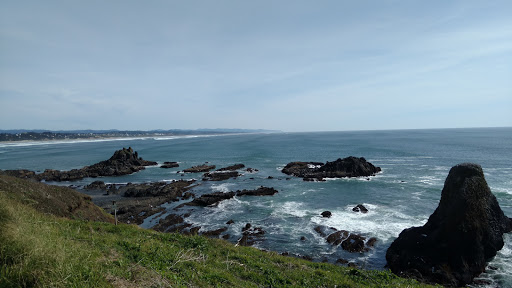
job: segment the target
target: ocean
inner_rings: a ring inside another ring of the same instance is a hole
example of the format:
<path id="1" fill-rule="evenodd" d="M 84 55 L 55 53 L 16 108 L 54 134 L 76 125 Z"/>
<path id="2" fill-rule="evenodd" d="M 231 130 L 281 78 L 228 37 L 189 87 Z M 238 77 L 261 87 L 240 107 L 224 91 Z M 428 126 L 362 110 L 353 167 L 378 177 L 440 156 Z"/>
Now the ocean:
<path id="1" fill-rule="evenodd" d="M 179 161 L 180 168 L 164 169 L 153 166 L 132 175 L 58 183 L 60 185 L 85 185 L 95 180 L 101 180 L 107 183 L 149 182 L 196 178 L 199 184 L 190 191 L 197 195 L 219 191 L 224 192 L 242 189 L 254 189 L 260 186 L 275 187 L 279 192 L 273 196 L 243 196 L 224 201 L 215 207 L 198 208 L 187 220 L 207 231 L 227 226 L 226 221 L 233 219 L 236 223 L 229 226 L 230 241 L 235 242 L 240 236 L 242 227 L 247 223 L 263 228 L 266 232 L 262 241 L 255 243 L 257 248 L 299 255 L 309 255 L 316 261 L 327 261 L 333 263 L 341 257 L 367 269 L 385 269 L 385 253 L 391 243 L 403 229 L 424 224 L 438 205 L 445 178 L 452 166 L 465 162 L 474 162 L 482 166 L 488 184 L 506 215 L 512 218 L 512 128 L 475 128 L 471 129 L 446 129 L 336 132 L 248 134 L 205 136 L 191 136 L 133 139 L 0 143 L 0 169 L 27 169 L 41 172 L 46 169 L 68 170 L 85 166 L 110 158 L 114 151 L 126 147 L 132 147 L 144 159 L 158 162 Z M 301 179 L 283 174 L 280 170 L 288 163 L 294 161 L 332 161 L 349 156 L 365 157 L 371 163 L 382 168 L 382 172 L 371 178 L 331 179 L 324 182 L 306 182 Z M 379 239 L 374 248 L 364 253 L 350 253 L 327 243 L 314 229 L 318 224 L 344 230 Z M 479 278 L 490 280 L 488 287 L 512 287 L 512 234 L 506 234 L 504 247 L 490 263 L 491 268 Z M 255 174 L 246 172 L 242 177 L 219 182 L 201 181 L 201 174 L 187 174 L 183 176 L 178 171 L 207 162 L 220 168 L 239 163 L 258 170 Z M 352 207 L 362 203 L 370 211 L 365 214 L 352 212 Z M 141 226 L 149 228 L 158 222 L 158 218 L 148 218 Z M 332 212 L 332 218 L 323 218 L 319 214 L 327 210 Z M 170 211 L 179 203 L 163 204 Z"/>

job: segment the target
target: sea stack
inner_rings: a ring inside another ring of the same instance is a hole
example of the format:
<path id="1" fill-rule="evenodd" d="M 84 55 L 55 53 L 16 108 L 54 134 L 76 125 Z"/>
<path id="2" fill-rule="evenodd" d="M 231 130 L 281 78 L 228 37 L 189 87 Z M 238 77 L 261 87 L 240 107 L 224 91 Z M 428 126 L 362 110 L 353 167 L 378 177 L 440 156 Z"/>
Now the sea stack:
<path id="1" fill-rule="evenodd" d="M 415 278 L 421 281 L 429 283 L 437 283 L 447 286 L 463 286 L 472 282 L 473 278 L 484 272 L 487 263 L 504 245 L 503 234 L 512 231 L 512 219 L 505 216 L 498 203 L 487 184 L 481 166 L 469 163 L 464 163 L 452 167 L 445 181 L 439 205 L 423 227 L 414 227 L 403 230 L 387 251 L 386 258 L 388 265 L 392 272 L 400 276 Z"/>

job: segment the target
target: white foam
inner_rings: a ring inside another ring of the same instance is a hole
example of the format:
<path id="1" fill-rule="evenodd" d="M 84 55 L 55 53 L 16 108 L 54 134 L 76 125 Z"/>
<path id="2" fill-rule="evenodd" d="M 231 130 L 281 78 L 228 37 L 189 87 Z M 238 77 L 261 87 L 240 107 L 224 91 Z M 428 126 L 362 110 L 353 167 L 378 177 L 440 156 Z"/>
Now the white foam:
<path id="1" fill-rule="evenodd" d="M 232 183 L 223 183 L 221 184 L 215 184 L 211 186 L 212 190 L 214 190 L 216 192 L 221 192 L 225 193 L 231 191 L 229 187 L 231 187 L 236 184 Z"/>
<path id="2" fill-rule="evenodd" d="M 362 204 L 370 210 L 366 213 L 356 213 L 351 210 L 355 205 L 349 205 L 336 210 L 331 210 L 332 214 L 330 218 L 315 217 L 310 220 L 317 225 L 323 225 L 335 228 L 339 230 L 345 230 L 375 237 L 382 241 L 386 242 L 393 238 L 397 237 L 401 231 L 412 226 L 424 225 L 429 215 L 414 217 L 406 215 L 398 211 L 399 207 L 385 207 L 367 203 Z M 318 211 L 317 215 L 322 212 Z"/>
<path id="3" fill-rule="evenodd" d="M 273 210 L 272 215 L 274 216 L 279 215 L 286 214 L 298 217 L 304 217 L 308 214 L 306 210 L 303 207 L 303 203 L 292 201 L 288 202 L 283 203 L 285 204 L 279 204 L 279 207 L 273 207 Z"/>

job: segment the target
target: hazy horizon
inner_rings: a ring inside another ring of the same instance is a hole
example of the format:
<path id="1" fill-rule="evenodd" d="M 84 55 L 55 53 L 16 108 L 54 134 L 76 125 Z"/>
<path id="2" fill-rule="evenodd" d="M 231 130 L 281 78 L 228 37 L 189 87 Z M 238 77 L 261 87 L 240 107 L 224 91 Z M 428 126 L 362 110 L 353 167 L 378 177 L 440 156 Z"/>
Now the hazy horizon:
<path id="1" fill-rule="evenodd" d="M 216 1 L 181 2 L 175 1 L 50 1 L 1 1 L 0 13 L 0 129 L 85 130 L 135 130 L 176 129 L 191 130 L 203 128 L 279 130 L 289 132 L 504 127 L 512 127 L 512 1 L 327 1 L 316 3 L 305 1 L 260 1 L 256 2 Z"/>

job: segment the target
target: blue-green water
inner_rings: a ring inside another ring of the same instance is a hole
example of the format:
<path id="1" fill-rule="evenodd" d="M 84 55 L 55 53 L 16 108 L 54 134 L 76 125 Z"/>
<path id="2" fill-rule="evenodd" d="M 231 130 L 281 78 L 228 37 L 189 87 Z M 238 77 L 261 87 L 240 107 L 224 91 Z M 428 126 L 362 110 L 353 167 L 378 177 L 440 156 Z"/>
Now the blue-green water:
<path id="1" fill-rule="evenodd" d="M 101 179 L 109 183 L 142 182 L 194 178 L 201 179 L 201 174 L 189 174 L 182 176 L 177 171 L 206 162 L 221 167 L 239 163 L 260 170 L 256 173 L 246 173 L 241 177 L 220 182 L 203 182 L 192 191 L 197 194 L 242 189 L 255 189 L 261 185 L 275 188 L 280 192 L 274 196 L 256 197 L 238 197 L 222 202 L 216 207 L 200 208 L 186 220 L 208 230 L 224 227 L 227 220 L 234 219 L 236 224 L 229 226 L 230 241 L 237 241 L 246 222 L 261 227 L 266 231 L 264 241 L 256 243 L 258 248 L 311 256 L 318 261 L 325 259 L 331 262 L 341 258 L 356 262 L 363 267 L 380 269 L 385 266 L 385 250 L 403 229 L 424 224 L 438 204 L 444 181 L 451 167 L 461 162 L 475 162 L 482 166 L 488 183 L 506 215 L 512 216 L 512 128 L 487 128 L 483 129 L 459 129 L 299 133 L 229 135 L 225 136 L 132 139 L 101 141 L 44 142 L 0 144 L 0 169 L 26 169 L 41 171 L 47 168 L 65 170 L 86 166 L 109 158 L 116 149 L 131 146 L 145 159 L 159 162 L 178 161 L 181 167 L 173 169 L 162 169 L 156 166 L 131 175 Z M 294 161 L 331 161 L 352 155 L 364 158 L 383 169 L 381 173 L 370 179 L 340 179 L 323 182 L 305 182 L 298 178 L 286 180 L 287 176 L 279 171 L 288 163 Z M 365 254 L 349 253 L 330 245 L 312 229 L 318 225 L 324 225 L 378 238 L 375 248 Z M 503 287 L 512 287 L 512 235 L 505 235 L 505 246 L 490 265 L 499 268 L 481 276 Z M 352 212 L 351 208 L 362 202 L 370 211 L 366 214 Z M 326 210 L 332 211 L 332 218 L 321 218 L 320 213 Z M 157 223 L 158 219 L 149 219 L 142 225 L 149 227 Z M 71 184 L 82 185 L 99 179 L 85 179 Z M 307 241 L 299 240 L 303 235 Z"/>

